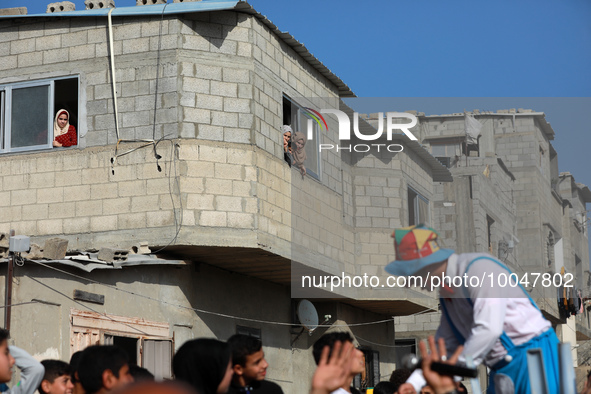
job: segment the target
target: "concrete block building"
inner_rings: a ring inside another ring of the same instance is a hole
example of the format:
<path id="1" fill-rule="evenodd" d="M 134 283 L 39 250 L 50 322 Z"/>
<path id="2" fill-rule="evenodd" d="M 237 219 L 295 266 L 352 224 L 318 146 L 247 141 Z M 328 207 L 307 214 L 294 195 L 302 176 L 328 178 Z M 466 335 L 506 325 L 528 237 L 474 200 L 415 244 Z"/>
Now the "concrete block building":
<path id="1" fill-rule="evenodd" d="M 565 289 L 559 285 L 543 286 L 539 281 L 535 287 L 532 282 L 525 286 L 544 314 L 553 324 L 561 340 L 572 343 L 574 363 L 589 361 L 577 358 L 577 341 L 588 339 L 587 312 L 582 304 L 589 293 L 587 280 L 589 273 L 588 240 L 587 228 L 581 224 L 586 220 L 585 205 L 589 200 L 588 188 L 584 185 L 576 183 L 570 173 L 558 174 L 558 156 L 551 143 L 554 138 L 554 131 L 542 113 L 521 109 L 492 112 L 474 111 L 470 113 L 425 116 L 419 113 L 420 126 L 415 131 L 426 148 L 451 170 L 454 182 L 435 185 L 434 212 L 434 227 L 439 229 L 446 245 L 460 252 L 487 252 L 497 257 L 521 277 L 525 273 L 547 274 L 565 284 L 567 280 L 574 285 L 572 298 L 575 302 L 577 313 L 565 314 L 563 308 Z M 433 313 L 430 317 L 396 317 L 397 339 L 410 347 L 414 346 L 414 340 L 434 333 L 433 321 L 439 321 L 439 313 Z M 469 143 L 466 134 L 468 116 L 480 122 L 480 133 L 473 143 Z"/>
<path id="2" fill-rule="evenodd" d="M 306 392 L 314 366 L 310 352 L 311 344 L 328 329 L 350 330 L 366 354 L 366 371 L 355 384 L 366 388 L 389 375 L 395 363 L 393 316 L 436 308 L 434 297 L 415 292 L 366 287 L 326 292 L 293 291 L 299 269 L 321 275 L 375 275 L 384 279 L 383 266 L 394 257 L 390 229 L 431 218 L 437 182 L 450 182 L 451 172 L 418 144 L 404 141 L 404 153 L 374 152 L 348 156 L 334 150 L 318 152 L 319 143 L 338 143 L 337 136 L 315 127 L 306 147 L 307 176 L 303 177 L 285 162 L 281 125 L 301 130 L 310 118 L 305 108 L 338 108 L 340 98 L 354 96 L 348 86 L 294 39 L 244 2 L 203 1 L 0 17 L 0 126 L 0 232 L 28 236 L 37 249 L 16 258 L 12 274 L 2 271 L 13 296 L 3 322 L 12 328 L 14 341 L 37 357 L 68 359 L 73 352 L 95 343 L 116 343 L 126 348 L 135 362 L 152 370 L 159 377 L 170 377 L 170 357 L 185 340 L 198 337 L 215 337 L 224 340 L 237 331 L 261 337 L 270 366 L 268 378 L 279 383 L 286 393 Z M 59 109 L 70 111 L 69 123 L 77 129 L 77 145 L 53 148 L 53 119 Z M 313 298 L 322 327 L 302 336 L 296 311 L 298 298 Z M 55 237 L 68 241 L 66 257 L 48 259 L 42 254 Z M 336 119 L 327 115 L 328 130 L 336 130 Z M 5 256 L 2 262 L 13 266 L 13 259 Z"/>

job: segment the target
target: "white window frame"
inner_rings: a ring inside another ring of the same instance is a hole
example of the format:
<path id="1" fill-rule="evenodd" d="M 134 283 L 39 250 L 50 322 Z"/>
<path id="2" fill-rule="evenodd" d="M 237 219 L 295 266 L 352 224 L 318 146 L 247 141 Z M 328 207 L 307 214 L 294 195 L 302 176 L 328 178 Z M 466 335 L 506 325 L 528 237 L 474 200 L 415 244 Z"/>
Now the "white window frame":
<path id="1" fill-rule="evenodd" d="M 130 317 L 70 309 L 70 356 L 77 351 L 82 350 L 88 346 L 99 344 L 110 344 L 115 336 L 132 338 L 138 340 L 136 348 L 138 365 L 144 367 L 151 367 L 151 363 L 144 356 L 143 347 L 147 341 L 170 342 L 170 350 L 174 349 L 174 338 L 170 336 L 170 323 L 152 321 Z M 161 363 L 162 369 L 150 371 L 158 378 L 170 379 L 172 354 L 170 354 L 170 359 Z"/>
<path id="2" fill-rule="evenodd" d="M 55 82 L 61 80 L 72 79 L 76 79 L 79 87 L 80 85 L 80 79 L 78 75 L 72 75 L 61 77 L 47 79 L 6 84 L 0 84 L 0 154 L 9 153 L 14 153 L 49 149 L 53 149 L 53 126 L 55 111 L 54 105 L 55 97 Z M 48 86 L 48 106 L 47 129 L 47 141 L 42 144 L 11 148 L 12 126 L 12 94 L 13 90 L 24 88 L 40 87 L 42 86 Z M 79 115 L 81 106 L 80 97 L 80 89 L 78 88 L 77 98 L 78 102 L 78 113 L 76 117 L 78 124 L 74 125 L 79 137 Z"/>

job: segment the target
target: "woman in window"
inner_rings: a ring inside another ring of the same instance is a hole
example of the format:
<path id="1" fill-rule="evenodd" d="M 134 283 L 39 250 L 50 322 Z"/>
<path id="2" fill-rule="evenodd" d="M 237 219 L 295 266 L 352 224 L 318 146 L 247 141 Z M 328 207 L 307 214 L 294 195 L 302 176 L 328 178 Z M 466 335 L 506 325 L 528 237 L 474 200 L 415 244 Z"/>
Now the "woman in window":
<path id="1" fill-rule="evenodd" d="M 76 130 L 74 126 L 69 124 L 69 115 L 68 111 L 64 109 L 60 109 L 57 113 L 54 122 L 54 136 L 53 147 L 69 147 L 77 144 L 77 137 Z"/>

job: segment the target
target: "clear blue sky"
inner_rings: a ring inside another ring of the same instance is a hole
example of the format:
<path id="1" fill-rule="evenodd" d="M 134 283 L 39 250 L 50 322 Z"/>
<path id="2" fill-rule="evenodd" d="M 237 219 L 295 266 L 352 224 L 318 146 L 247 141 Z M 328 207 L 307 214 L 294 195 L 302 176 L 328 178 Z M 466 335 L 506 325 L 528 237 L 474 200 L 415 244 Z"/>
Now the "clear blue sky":
<path id="1" fill-rule="evenodd" d="M 398 100 L 401 110 L 414 109 L 428 113 L 459 112 L 476 108 L 488 110 L 523 107 L 545 112 L 556 133 L 553 143 L 559 155 L 560 171 L 572 172 L 577 181 L 591 186 L 591 124 L 586 118 L 591 112 L 591 3 L 587 0 L 538 0 L 479 2 L 464 0 L 438 1 L 434 0 L 412 1 L 375 0 L 367 1 L 311 1 L 249 0 L 255 9 L 270 19 L 283 31 L 288 31 L 349 86 L 359 97 L 478 97 L 484 99 L 430 100 Z M 28 6 L 29 13 L 44 13 L 49 0 L 0 0 L 2 7 Z M 115 0 L 117 7 L 134 6 L 136 0 Z M 75 0 L 77 10 L 85 9 L 83 0 Z M 510 97 L 510 99 L 489 99 L 495 97 Z"/>

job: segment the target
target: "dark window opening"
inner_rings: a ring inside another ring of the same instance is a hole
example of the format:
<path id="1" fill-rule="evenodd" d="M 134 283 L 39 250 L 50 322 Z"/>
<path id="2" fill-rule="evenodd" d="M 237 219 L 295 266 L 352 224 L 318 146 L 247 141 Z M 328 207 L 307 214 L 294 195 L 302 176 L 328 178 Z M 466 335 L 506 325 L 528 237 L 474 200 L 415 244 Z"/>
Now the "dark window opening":
<path id="1" fill-rule="evenodd" d="M 368 348 L 362 347 L 358 349 L 363 352 L 364 356 L 365 367 L 363 372 L 354 378 L 353 385 L 360 390 L 364 390 L 368 388 L 374 387 L 380 380 L 379 352 L 373 350 Z"/>
<path id="2" fill-rule="evenodd" d="M 236 334 L 238 334 L 250 336 L 258 339 L 261 340 L 261 329 L 257 328 L 250 327 L 237 325 L 236 328 Z"/>
<path id="3" fill-rule="evenodd" d="M 403 360 L 405 356 L 412 354 L 417 354 L 416 339 L 400 339 L 394 341 L 394 345 L 396 346 L 395 359 L 396 368 L 403 368 Z"/>
<path id="4" fill-rule="evenodd" d="M 462 142 L 462 151 L 466 156 L 470 156 L 479 157 L 480 153 L 479 152 L 479 144 L 467 144 L 466 142 Z M 475 154 L 471 154 L 471 152 L 475 152 Z"/>
<path id="5" fill-rule="evenodd" d="M 578 255 L 575 255 L 575 259 L 576 287 L 579 289 L 583 287 L 583 267 L 581 257 L 580 259 Z"/>
<path id="6" fill-rule="evenodd" d="M 552 231 L 549 231 L 548 235 L 546 248 L 547 256 L 547 265 L 550 267 L 554 261 L 554 253 L 555 239 L 554 235 Z"/>
<path id="7" fill-rule="evenodd" d="M 487 222 L 487 236 L 488 246 L 488 250 L 490 254 L 493 254 L 493 250 L 492 233 L 492 227 L 495 221 L 489 216 L 488 215 L 486 216 Z"/>
<path id="8" fill-rule="evenodd" d="M 283 100 L 283 119 L 282 126 L 289 126 L 292 128 L 292 132 L 286 135 L 286 131 L 282 129 L 283 147 L 284 157 L 284 161 L 291 167 L 293 161 L 292 152 L 292 148 L 291 143 L 293 135 L 292 118 L 292 105 L 290 101 L 284 95 Z"/>
<path id="9" fill-rule="evenodd" d="M 129 365 L 138 365 L 137 354 L 137 348 L 138 340 L 137 338 L 127 337 L 113 336 L 113 345 L 117 346 L 125 350 L 128 355 L 129 359 Z"/>
<path id="10" fill-rule="evenodd" d="M 292 125 L 292 118 L 291 103 L 289 99 L 284 96 L 283 99 L 283 125 Z"/>
<path id="11" fill-rule="evenodd" d="M 70 115 L 69 123 L 75 127 L 78 132 L 78 122 L 78 78 L 70 78 L 66 79 L 56 80 L 54 87 L 54 117 L 58 110 L 63 109 L 67 110 Z"/>

